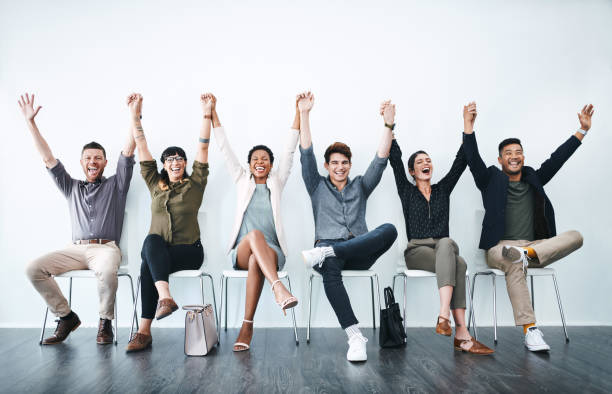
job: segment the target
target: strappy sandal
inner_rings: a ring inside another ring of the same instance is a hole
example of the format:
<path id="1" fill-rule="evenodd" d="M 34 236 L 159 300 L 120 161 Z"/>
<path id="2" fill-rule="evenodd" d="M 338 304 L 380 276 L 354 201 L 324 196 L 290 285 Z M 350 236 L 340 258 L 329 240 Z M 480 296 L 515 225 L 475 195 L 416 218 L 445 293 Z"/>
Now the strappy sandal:
<path id="1" fill-rule="evenodd" d="M 277 303 L 283 312 L 286 317 L 286 309 L 289 309 L 295 307 L 298 303 L 298 302 L 297 298 L 291 295 L 285 299 L 280 302 L 277 302 Z M 274 281 L 273 281 L 271 285 L 271 288 L 274 293 L 274 288 L 276 284 L 282 282 L 278 279 Z"/>
<path id="2" fill-rule="evenodd" d="M 233 351 L 236 352 L 241 352 L 246 351 L 250 349 L 250 344 L 249 344 L 242 342 L 235 342 L 233 346 Z M 253 324 L 253 322 L 254 321 L 250 320 L 243 319 L 243 322 L 249 323 Z M 236 349 L 236 346 L 239 346 L 243 348 Z"/>

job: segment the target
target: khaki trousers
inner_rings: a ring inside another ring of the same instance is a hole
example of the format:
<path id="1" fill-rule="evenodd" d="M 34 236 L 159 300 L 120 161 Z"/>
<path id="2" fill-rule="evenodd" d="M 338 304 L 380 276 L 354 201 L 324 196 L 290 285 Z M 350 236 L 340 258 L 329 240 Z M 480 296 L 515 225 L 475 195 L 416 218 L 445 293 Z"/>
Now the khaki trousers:
<path id="1" fill-rule="evenodd" d="M 59 317 L 66 315 L 72 310 L 53 277 L 71 270 L 82 270 L 89 269 L 94 271 L 97 278 L 97 286 L 99 297 L 99 313 L 101 318 L 112 320 L 114 316 L 114 306 L 117 287 L 117 273 L 121 260 L 121 252 L 115 242 L 110 242 L 105 244 L 70 245 L 64 249 L 46 254 L 29 263 L 26 270 L 26 274 L 37 291 L 44 299 L 51 311 Z"/>
<path id="2" fill-rule="evenodd" d="M 523 240 L 502 240 L 495 246 L 486 251 L 486 259 L 489 267 L 501 270 L 506 274 L 507 291 L 512 305 L 516 325 L 535 324 L 536 320 L 525 275 L 522 269 L 522 264 L 509 262 L 502 255 L 503 245 L 533 248 L 538 256 L 536 259 L 530 259 L 529 268 L 542 268 L 568 255 L 582 246 L 583 238 L 579 232 L 571 230 L 548 239 L 531 241 Z"/>
<path id="3" fill-rule="evenodd" d="M 451 238 L 442 238 L 438 239 L 430 238 L 425 239 L 413 239 L 409 241 L 407 248 L 404 254 L 406 265 L 409 269 L 414 269 L 423 270 L 436 273 L 438 289 L 445 286 L 454 286 L 450 305 L 450 309 L 466 309 L 466 290 L 465 285 L 467 265 L 464 260 L 459 254 L 459 250 L 457 245 Z"/>

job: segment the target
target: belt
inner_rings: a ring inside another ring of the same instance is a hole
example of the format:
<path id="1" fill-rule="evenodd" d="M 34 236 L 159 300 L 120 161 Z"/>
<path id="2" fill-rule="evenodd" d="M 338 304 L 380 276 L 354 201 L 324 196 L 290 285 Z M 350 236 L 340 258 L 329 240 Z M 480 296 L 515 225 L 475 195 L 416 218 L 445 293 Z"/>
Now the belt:
<path id="1" fill-rule="evenodd" d="M 111 242 L 113 242 L 113 240 L 103 239 L 85 239 L 81 240 L 76 240 L 72 243 L 79 245 L 86 244 L 105 244 Z"/>

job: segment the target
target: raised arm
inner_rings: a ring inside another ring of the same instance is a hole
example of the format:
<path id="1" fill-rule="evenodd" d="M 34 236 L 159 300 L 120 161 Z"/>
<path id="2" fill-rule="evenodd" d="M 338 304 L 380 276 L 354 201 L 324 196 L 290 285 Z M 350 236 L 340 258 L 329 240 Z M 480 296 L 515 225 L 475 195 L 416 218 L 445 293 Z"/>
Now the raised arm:
<path id="1" fill-rule="evenodd" d="M 206 93 L 201 95 L 200 100 L 203 113 L 202 124 L 198 141 L 198 146 L 195 160 L 201 163 L 208 163 L 208 151 L 211 133 L 212 113 L 213 104 L 215 99 L 211 93 Z"/>
<path id="2" fill-rule="evenodd" d="M 476 102 L 471 102 L 463 108 L 464 127 L 463 138 L 463 148 L 468 166 L 469 166 L 477 187 L 481 190 L 487 185 L 489 178 L 488 170 L 479 153 L 475 137 L 473 128 L 477 113 Z"/>
<path id="3" fill-rule="evenodd" d="M 293 123 L 288 137 L 284 147 L 283 153 L 279 161 L 279 176 L 281 184 L 284 185 L 289 177 L 293 163 L 293 159 L 299 137 L 300 117 L 298 106 L 298 99 L 296 96 L 296 110 Z"/>
<path id="4" fill-rule="evenodd" d="M 43 107 L 39 106 L 34 109 L 34 93 L 30 97 L 28 93 L 26 93 L 24 98 L 23 94 L 18 101 L 18 103 L 24 116 L 25 120 L 34 140 L 35 145 L 41 156 L 47 168 L 53 168 L 57 163 L 57 161 L 53 155 L 51 150 L 45 139 L 42 136 L 34 120 L 39 111 Z"/>
<path id="5" fill-rule="evenodd" d="M 393 138 L 393 129 L 395 125 L 395 105 L 391 103 L 391 100 L 387 100 L 381 104 L 381 114 L 384 120 L 384 126 L 379 145 L 377 152 L 379 158 L 387 158 L 391 147 L 391 143 Z"/>
<path id="6" fill-rule="evenodd" d="M 211 95 L 212 97 L 212 118 L 213 130 L 217 144 L 221 152 L 224 156 L 231 176 L 233 181 L 236 182 L 246 171 L 237 158 L 230 145 L 223 127 L 222 127 L 216 108 L 216 97 Z"/>
<path id="7" fill-rule="evenodd" d="M 302 93 L 297 96 L 297 107 L 299 112 L 300 132 L 300 145 L 302 149 L 307 149 L 312 146 L 312 141 L 310 128 L 309 115 L 314 103 L 314 95 L 310 92 L 305 92 L 307 93 Z"/>
<path id="8" fill-rule="evenodd" d="M 148 146 L 141 122 L 142 106 L 143 96 L 137 93 L 132 93 L 127 99 L 128 107 L 130 111 L 131 126 L 140 161 L 151 161 L 153 158 L 148 148 Z"/>
<path id="9" fill-rule="evenodd" d="M 585 137 L 591 126 L 591 118 L 594 112 L 593 106 L 590 104 L 584 106 L 582 110 L 578 115 L 580 123 L 580 129 L 564 143 L 555 150 L 550 157 L 550 158 L 544 161 L 536 173 L 543 185 L 547 184 L 580 145 L 584 137 Z"/>

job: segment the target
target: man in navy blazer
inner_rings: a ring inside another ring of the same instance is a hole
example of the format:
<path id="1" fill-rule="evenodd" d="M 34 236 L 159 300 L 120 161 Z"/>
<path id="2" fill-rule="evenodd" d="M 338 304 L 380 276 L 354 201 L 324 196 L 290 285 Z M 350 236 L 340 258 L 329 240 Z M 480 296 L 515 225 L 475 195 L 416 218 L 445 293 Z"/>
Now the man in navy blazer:
<path id="1" fill-rule="evenodd" d="M 553 207 L 543 188 L 577 149 L 590 128 L 593 106 L 587 104 L 578 115 L 581 128 L 553 152 L 550 158 L 543 162 L 538 170 L 524 165 L 523 149 L 519 138 L 509 138 L 502 141 L 498 148 L 499 154 L 498 161 L 502 169 L 495 166 L 487 167 L 479 154 L 473 127 L 477 112 L 473 101 L 464 107 L 464 124 L 463 145 L 469 168 L 482 195 L 485 213 L 479 247 L 485 249 L 488 266 L 501 270 L 506 274 L 507 291 L 512 304 L 516 326 L 523 326 L 525 337 L 525 346 L 531 351 L 548 351 L 550 348 L 543 339 L 543 335 L 537 327 L 526 279 L 526 268 L 544 267 L 568 255 L 582 246 L 583 238 L 578 231 L 568 231 L 557 235 Z"/>

